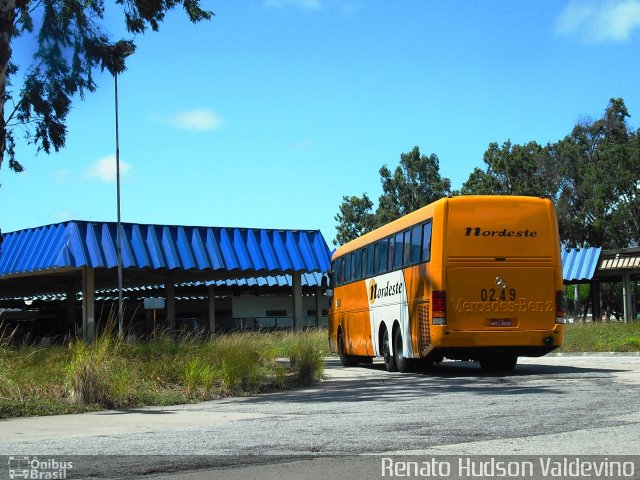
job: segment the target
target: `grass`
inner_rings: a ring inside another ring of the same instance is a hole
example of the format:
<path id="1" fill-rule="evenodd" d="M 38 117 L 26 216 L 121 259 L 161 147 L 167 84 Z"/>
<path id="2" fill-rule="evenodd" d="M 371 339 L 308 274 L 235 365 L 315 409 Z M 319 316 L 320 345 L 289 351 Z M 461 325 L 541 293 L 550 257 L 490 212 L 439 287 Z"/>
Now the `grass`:
<path id="1" fill-rule="evenodd" d="M 557 352 L 636 352 L 640 351 L 640 322 L 634 322 L 630 323 L 600 323 L 568 324 L 565 329 L 565 339 L 563 347 Z"/>
<path id="2" fill-rule="evenodd" d="M 324 365 L 323 358 L 329 354 L 326 331 L 310 331 L 301 334 L 285 333 L 243 333 L 226 335 L 204 340 L 193 336 L 177 339 L 161 336 L 149 342 L 124 343 L 108 332 L 100 336 L 93 344 L 77 341 L 67 346 L 36 347 L 30 346 L 11 347 L 0 341 L 0 417 L 29 416 L 80 412 L 109 408 L 127 408 L 151 405 L 166 405 L 201 401 L 221 397 L 253 394 L 315 383 L 322 378 Z"/>

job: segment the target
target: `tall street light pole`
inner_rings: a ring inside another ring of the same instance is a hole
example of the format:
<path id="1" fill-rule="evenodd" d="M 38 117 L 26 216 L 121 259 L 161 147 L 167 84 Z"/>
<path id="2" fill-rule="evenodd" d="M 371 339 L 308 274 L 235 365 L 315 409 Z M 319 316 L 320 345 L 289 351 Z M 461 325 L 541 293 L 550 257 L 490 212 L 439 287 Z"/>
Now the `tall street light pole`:
<path id="1" fill-rule="evenodd" d="M 122 250 L 122 242 L 123 234 L 121 220 L 121 200 L 120 171 L 119 146 L 119 121 L 118 98 L 118 71 L 124 71 L 124 59 L 135 51 L 135 48 L 131 42 L 121 41 L 113 45 L 113 53 L 118 55 L 123 65 L 110 69 L 114 77 L 115 109 L 115 127 L 116 149 L 116 173 L 117 195 L 117 231 L 116 235 L 117 251 L 118 303 L 118 330 L 119 338 L 124 339 L 124 318 L 123 295 L 123 273 Z"/>
<path id="2" fill-rule="evenodd" d="M 115 110 L 115 124 L 116 146 L 116 173 L 117 195 L 117 272 L 118 294 L 118 326 L 119 338 L 124 339 L 123 300 L 123 275 L 122 252 L 122 236 L 121 213 L 121 198 L 120 175 L 119 144 L 119 125 L 118 102 L 118 91 L 117 72 L 114 72 Z"/>

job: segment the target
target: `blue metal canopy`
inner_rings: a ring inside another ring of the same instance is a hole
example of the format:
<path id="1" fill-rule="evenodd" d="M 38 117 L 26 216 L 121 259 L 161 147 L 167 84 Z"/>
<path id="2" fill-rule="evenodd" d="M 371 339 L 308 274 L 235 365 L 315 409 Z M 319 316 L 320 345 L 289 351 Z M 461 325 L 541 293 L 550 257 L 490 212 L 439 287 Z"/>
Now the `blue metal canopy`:
<path id="1" fill-rule="evenodd" d="M 601 247 L 586 247 L 563 250 L 561 255 L 563 270 L 563 279 L 565 283 L 578 283 L 582 281 L 588 281 L 592 280 L 597 267 L 601 251 Z"/>
<path id="2" fill-rule="evenodd" d="M 330 266 L 330 251 L 319 230 L 281 230 L 238 228 L 152 225 L 123 223 L 122 259 L 124 268 L 148 270 L 234 272 L 233 277 L 273 276 L 296 272 L 310 273 L 327 271 Z M 86 267 L 100 269 L 117 268 L 117 223 L 111 222 L 70 221 L 5 234 L 0 255 L 0 277 L 36 272 L 58 271 Z"/>

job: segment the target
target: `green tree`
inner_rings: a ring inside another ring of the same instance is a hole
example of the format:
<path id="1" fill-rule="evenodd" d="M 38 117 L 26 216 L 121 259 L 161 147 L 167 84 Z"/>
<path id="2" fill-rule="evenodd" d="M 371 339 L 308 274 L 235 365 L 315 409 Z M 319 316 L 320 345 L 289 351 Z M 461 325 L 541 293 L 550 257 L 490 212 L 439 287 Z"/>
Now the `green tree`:
<path id="1" fill-rule="evenodd" d="M 429 156 L 420 154 L 420 148 L 416 146 L 411 152 L 401 154 L 399 164 L 392 173 L 385 164 L 379 169 L 383 192 L 379 199 L 377 210 L 372 214 L 373 204 L 365 192 L 362 197 L 350 196 L 344 196 L 343 201 L 339 207 L 339 212 L 334 218 L 338 222 L 336 239 L 332 242 L 338 246 L 363 234 L 437 200 L 451 194 L 450 179 L 441 177 L 439 170 L 439 159 L 434 153 Z"/>
<path id="2" fill-rule="evenodd" d="M 485 171 L 476 167 L 461 189 L 461 194 L 527 195 L 554 198 L 557 191 L 559 181 L 557 168 L 549 153 L 549 149 L 540 145 L 536 142 L 532 141 L 524 145 L 513 144 L 509 141 L 505 141 L 501 146 L 494 142 L 490 144 L 484 155 Z"/>
<path id="3" fill-rule="evenodd" d="M 451 194 L 451 184 L 450 179 L 441 177 L 439 170 L 439 159 L 434 153 L 428 156 L 420 154 L 419 146 L 415 146 L 411 152 L 401 154 L 399 164 L 392 173 L 385 164 L 379 171 L 381 178 L 383 193 L 379 199 L 379 203 L 375 216 L 377 225 L 381 225 L 414 211 L 441 198 Z"/>
<path id="4" fill-rule="evenodd" d="M 64 146 L 67 133 L 66 120 L 74 96 L 94 91 L 96 87 L 93 76 L 95 68 L 108 69 L 112 74 L 122 72 L 125 68 L 124 60 L 134 46 L 131 40 L 112 41 L 104 28 L 105 5 L 102 0 L 1 0 L 0 8 L 0 172 L 6 158 L 12 171 L 23 171 L 23 165 L 15 156 L 15 131 L 25 132 L 26 140 L 39 151 L 57 151 Z M 200 9 L 199 0 L 118 0 L 115 4 L 124 14 L 126 29 L 132 35 L 144 33 L 148 28 L 157 31 L 167 12 L 181 4 L 192 22 L 210 19 L 214 13 Z M 37 46 L 32 63 L 21 71 L 22 85 L 13 84 L 18 78 L 19 66 L 12 61 L 12 44 L 22 37 L 27 38 L 35 37 Z"/>
<path id="5" fill-rule="evenodd" d="M 136 47 L 131 40 L 112 41 L 104 27 L 105 6 L 103 0 L 0 0 L 0 173 L 6 159 L 12 171 L 21 172 L 25 168 L 16 157 L 14 131 L 24 132 L 25 139 L 39 151 L 49 153 L 64 148 L 67 134 L 66 121 L 73 98 L 96 90 L 93 74 L 97 68 L 116 74 L 125 70 L 125 57 Z M 167 12 L 180 4 L 193 23 L 210 19 L 214 13 L 200 9 L 199 0 L 117 0 L 113 7 L 123 11 L 126 30 L 133 35 L 144 33 L 148 28 L 157 31 Z M 21 38 L 35 38 L 36 48 L 31 66 L 24 66 L 18 78 L 19 67 L 12 59 L 12 44 Z"/>
<path id="6" fill-rule="evenodd" d="M 343 201 L 339 207 L 339 213 L 335 215 L 334 219 L 338 222 L 336 229 L 338 233 L 333 241 L 334 245 L 341 245 L 350 241 L 373 229 L 375 222 L 375 218 L 372 212 L 373 204 L 365 192 L 362 197 L 352 196 L 344 196 Z"/>
<path id="7" fill-rule="evenodd" d="M 614 248 L 638 245 L 640 238 L 639 217 L 640 211 L 640 156 L 637 132 L 629 132 L 627 121 L 629 114 L 622 99 L 611 99 L 602 117 L 596 120 L 583 121 L 575 126 L 571 133 L 551 147 L 561 174 L 557 205 L 561 237 L 568 246 L 583 246 L 590 245 Z"/>

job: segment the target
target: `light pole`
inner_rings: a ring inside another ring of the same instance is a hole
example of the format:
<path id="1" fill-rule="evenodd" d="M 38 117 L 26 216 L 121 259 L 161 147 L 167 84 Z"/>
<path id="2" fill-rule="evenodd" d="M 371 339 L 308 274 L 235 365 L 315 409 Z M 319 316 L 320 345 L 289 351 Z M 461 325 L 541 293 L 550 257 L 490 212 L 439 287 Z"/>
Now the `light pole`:
<path id="1" fill-rule="evenodd" d="M 116 150 L 116 173 L 117 195 L 117 234 L 116 232 L 117 253 L 118 300 L 118 330 L 119 338 L 124 339 L 123 280 L 122 243 L 123 232 L 121 223 L 120 178 L 119 143 L 119 123 L 118 100 L 118 71 L 124 71 L 124 58 L 134 53 L 135 47 L 131 42 L 119 41 L 113 47 L 113 54 L 117 55 L 122 62 L 121 68 L 113 68 L 111 71 L 114 77 L 115 107 L 115 128 Z"/>

